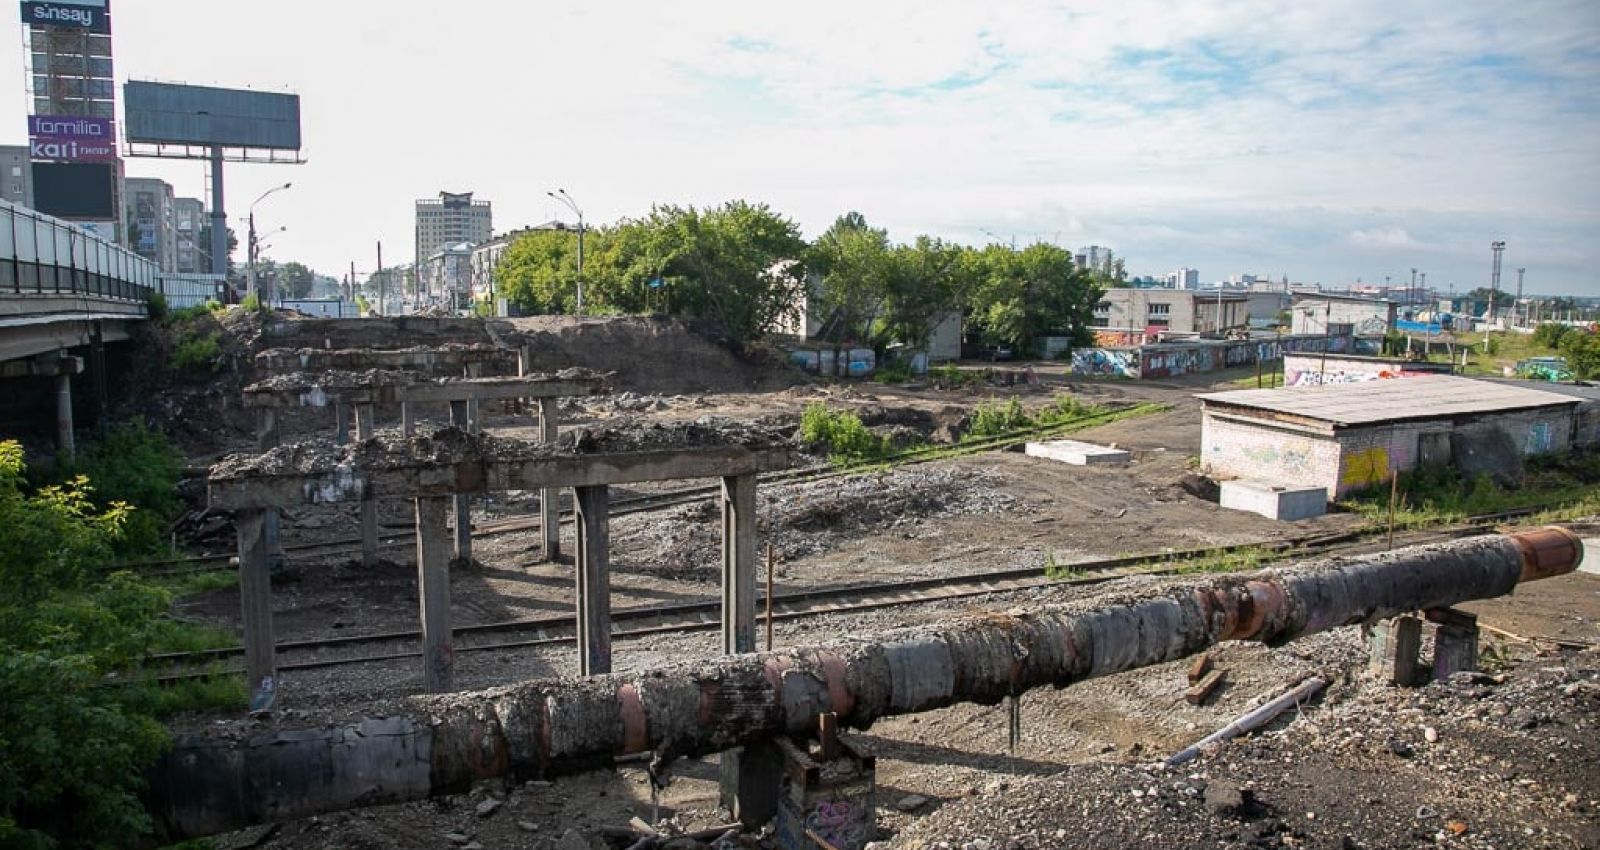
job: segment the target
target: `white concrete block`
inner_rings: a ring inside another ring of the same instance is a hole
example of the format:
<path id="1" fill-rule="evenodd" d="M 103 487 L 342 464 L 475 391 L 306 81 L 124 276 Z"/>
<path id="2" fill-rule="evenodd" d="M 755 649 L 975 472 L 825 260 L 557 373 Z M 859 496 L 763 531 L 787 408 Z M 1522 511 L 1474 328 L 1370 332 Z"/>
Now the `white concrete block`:
<path id="1" fill-rule="evenodd" d="M 1274 520 L 1291 521 L 1324 515 L 1328 499 L 1326 488 L 1296 485 L 1286 486 L 1257 480 L 1238 479 L 1220 482 L 1220 502 L 1222 507 L 1253 512 Z"/>
<path id="2" fill-rule="evenodd" d="M 1077 465 L 1119 465 L 1127 463 L 1130 458 L 1129 452 L 1084 442 L 1068 440 L 1053 440 L 1040 442 L 1028 442 L 1025 447 L 1025 452 L 1028 456 L 1039 457 Z"/>

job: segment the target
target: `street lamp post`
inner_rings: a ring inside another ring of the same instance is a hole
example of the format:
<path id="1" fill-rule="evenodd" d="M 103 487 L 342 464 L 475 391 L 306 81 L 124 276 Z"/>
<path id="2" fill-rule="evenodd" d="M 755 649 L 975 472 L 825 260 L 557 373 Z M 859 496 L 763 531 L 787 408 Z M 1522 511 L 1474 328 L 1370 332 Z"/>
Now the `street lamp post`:
<path id="1" fill-rule="evenodd" d="M 247 295 L 257 295 L 256 280 L 256 260 L 258 252 L 258 239 L 255 226 L 254 213 L 254 207 L 267 197 L 276 192 L 288 189 L 293 185 L 287 182 L 280 186 L 276 186 L 261 194 L 248 208 L 247 275 Z M 270 298 L 264 299 L 270 304 Z"/>
<path id="2" fill-rule="evenodd" d="M 546 192 L 549 196 L 565 205 L 576 215 L 578 222 L 577 282 L 576 291 L 576 314 L 581 317 L 584 313 L 584 283 L 583 279 L 584 237 L 585 232 L 584 215 L 582 210 L 564 189 L 559 189 L 554 192 Z"/>

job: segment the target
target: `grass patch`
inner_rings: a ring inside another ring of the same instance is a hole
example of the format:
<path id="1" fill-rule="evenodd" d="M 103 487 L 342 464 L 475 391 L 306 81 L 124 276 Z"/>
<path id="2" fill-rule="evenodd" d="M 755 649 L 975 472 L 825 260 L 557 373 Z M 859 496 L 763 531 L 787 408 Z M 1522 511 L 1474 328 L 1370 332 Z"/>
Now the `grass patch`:
<path id="1" fill-rule="evenodd" d="M 802 415 L 799 440 L 809 448 L 824 448 L 834 466 L 845 466 L 883 458 L 890 452 L 888 442 L 868 429 L 856 414 L 846 411 L 834 411 L 821 404 L 807 405 Z"/>
<path id="2" fill-rule="evenodd" d="M 155 581 L 176 599 L 192 596 L 237 586 L 238 582 L 237 572 L 231 569 L 215 569 L 159 578 Z"/>
<path id="3" fill-rule="evenodd" d="M 1259 547 L 1249 547 L 1244 549 L 1191 558 L 1182 558 L 1171 561 L 1174 573 L 1180 575 L 1241 572 L 1254 571 L 1282 556 L 1278 553 Z"/>
<path id="4" fill-rule="evenodd" d="M 1444 467 L 1413 470 L 1400 473 L 1395 519 L 1397 529 L 1459 522 L 1471 516 L 1549 505 L 1549 509 L 1538 514 L 1545 523 L 1600 513 L 1600 453 L 1583 452 L 1530 459 L 1523 483 L 1517 487 L 1503 487 L 1484 474 L 1469 479 L 1454 468 Z M 1374 523 L 1388 523 L 1390 487 L 1385 484 L 1349 496 L 1339 504 Z"/>
<path id="5" fill-rule="evenodd" d="M 930 384 L 939 389 L 948 390 L 964 388 L 982 383 L 985 379 L 981 372 L 968 370 L 964 370 L 953 364 L 947 364 L 930 368 L 927 374 L 927 378 Z"/>

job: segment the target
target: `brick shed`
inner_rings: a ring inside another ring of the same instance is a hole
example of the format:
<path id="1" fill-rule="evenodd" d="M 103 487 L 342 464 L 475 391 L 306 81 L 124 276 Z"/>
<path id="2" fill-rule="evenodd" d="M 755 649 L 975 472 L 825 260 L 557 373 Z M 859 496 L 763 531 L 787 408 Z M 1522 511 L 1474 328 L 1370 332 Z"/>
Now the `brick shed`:
<path id="1" fill-rule="evenodd" d="M 1453 463 L 1467 469 L 1488 471 L 1523 456 L 1566 451 L 1572 447 L 1578 398 L 1523 387 L 1451 376 L 1431 375 L 1359 383 L 1203 394 L 1202 465 L 1212 476 L 1256 479 L 1277 484 L 1325 487 L 1331 499 L 1387 481 L 1392 470 L 1407 470 L 1420 465 Z"/>

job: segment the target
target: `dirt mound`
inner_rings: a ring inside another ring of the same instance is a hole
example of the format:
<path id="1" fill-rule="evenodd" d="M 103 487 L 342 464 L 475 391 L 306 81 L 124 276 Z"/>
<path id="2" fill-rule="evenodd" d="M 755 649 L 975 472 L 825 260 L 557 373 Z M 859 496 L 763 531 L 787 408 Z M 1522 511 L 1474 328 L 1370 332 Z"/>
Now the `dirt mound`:
<path id="1" fill-rule="evenodd" d="M 790 369 L 739 355 L 679 320 L 653 317 L 632 317 L 597 319 L 577 319 L 569 317 L 533 317 L 508 320 L 523 342 L 531 349 L 535 371 L 552 371 L 577 366 L 616 373 L 614 384 L 617 390 L 648 394 L 676 394 L 781 389 L 804 381 L 803 375 Z"/>

